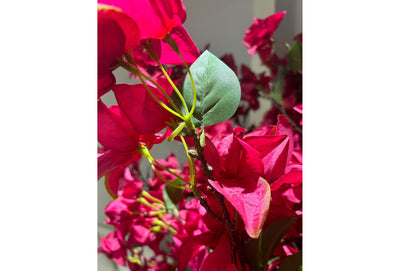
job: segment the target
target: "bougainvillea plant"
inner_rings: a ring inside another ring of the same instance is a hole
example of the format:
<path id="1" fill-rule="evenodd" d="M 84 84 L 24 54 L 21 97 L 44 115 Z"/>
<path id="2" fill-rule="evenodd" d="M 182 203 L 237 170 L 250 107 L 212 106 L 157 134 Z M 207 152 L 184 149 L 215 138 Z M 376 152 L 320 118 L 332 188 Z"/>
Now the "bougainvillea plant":
<path id="1" fill-rule="evenodd" d="M 246 32 L 243 41 L 250 55 L 257 54 L 267 69 L 261 74 L 254 74 L 249 67 L 242 65 L 239 74 L 232 55 L 228 54 L 219 58 L 206 49 L 201 54 L 182 24 L 186 19 L 186 10 L 181 0 L 98 0 L 98 143 L 98 178 L 104 177 L 106 189 L 113 198 L 104 210 L 108 218 L 105 222 L 115 228 L 107 235 L 101 237 L 99 252 L 131 270 L 282 270 L 302 270 L 302 96 L 302 35 L 295 37 L 292 45 L 285 44 L 286 51 L 278 55 L 274 50 L 279 42 L 273 36 L 285 15 L 284 11 L 262 19 L 256 19 Z M 164 159 L 154 159 L 150 151 L 154 144 L 179 140 L 188 162 L 181 164 L 173 153 Z M 248 126 L 246 122 L 249 111 L 259 109 L 259 99 L 269 99 L 273 105 L 260 124 Z M 119 84 L 112 71 L 118 67 L 123 67 L 139 80 L 139 84 Z M 101 97 L 111 91 L 115 94 L 117 105 L 106 106 Z M 150 164 L 152 173 L 146 176 L 139 170 L 139 163 L 144 160 Z"/>

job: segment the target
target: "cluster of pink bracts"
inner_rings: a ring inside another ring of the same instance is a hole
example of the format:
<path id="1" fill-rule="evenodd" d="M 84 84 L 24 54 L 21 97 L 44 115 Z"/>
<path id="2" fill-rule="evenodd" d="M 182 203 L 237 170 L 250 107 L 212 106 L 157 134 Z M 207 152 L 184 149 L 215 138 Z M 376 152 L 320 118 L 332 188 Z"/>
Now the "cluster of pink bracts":
<path id="1" fill-rule="evenodd" d="M 189 180 L 192 170 L 189 164 L 180 165 L 173 153 L 165 160 L 152 160 L 154 173 L 144 178 L 138 167 L 141 158 L 152 159 L 149 153 L 153 145 L 163 142 L 169 137 L 179 121 L 175 116 L 160 106 L 160 102 L 170 106 L 169 99 L 165 96 L 173 94 L 173 87 L 162 72 L 152 73 L 150 69 L 157 69 L 157 65 L 183 65 L 182 59 L 177 55 L 169 40 L 173 40 L 186 62 L 190 65 L 201 54 L 182 25 L 186 18 L 186 10 L 181 0 L 126 0 L 112 1 L 98 0 L 98 140 L 101 146 L 98 151 L 98 178 L 105 176 L 106 189 L 114 199 L 104 210 L 108 218 L 105 222 L 116 229 L 102 238 L 99 251 L 121 265 L 127 265 L 132 270 L 184 270 L 188 266 L 193 270 L 257 270 L 258 260 L 254 255 L 264 255 L 262 266 L 272 271 L 290 255 L 296 254 L 301 250 L 302 230 L 302 163 L 301 134 L 293 130 L 291 121 L 284 115 L 267 115 L 263 125 L 250 131 L 238 126 L 233 127 L 229 120 L 204 128 L 204 141 L 202 145 L 197 144 L 198 129 L 192 134 L 183 136 L 195 160 L 195 187 L 181 185 L 181 180 Z M 258 52 L 267 65 L 273 64 L 271 38 L 285 13 L 281 12 L 262 20 L 257 19 L 247 32 L 244 41 L 251 54 Z M 249 108 L 258 108 L 258 93 L 250 94 L 261 79 L 242 67 L 241 89 L 248 89 L 242 95 L 242 99 L 249 102 Z M 118 65 L 147 79 L 147 84 L 117 84 L 112 72 Z M 283 101 L 288 112 L 295 106 L 287 102 L 296 103 L 295 122 L 299 124 L 301 116 L 298 94 L 290 91 L 293 85 L 287 84 L 289 89 Z M 106 106 L 101 100 L 101 96 L 112 90 L 115 95 L 118 105 Z M 270 235 L 277 238 L 274 242 L 264 241 L 262 251 L 253 241 Z M 283 221 L 287 224 L 287 231 L 274 235 L 275 225 Z M 274 73 L 262 80 L 266 93 L 273 78 Z M 276 120 L 274 125 L 265 123 L 272 117 Z M 173 79 L 172 69 L 166 69 Z M 242 110 L 234 116 L 244 114 L 246 110 Z M 173 82 L 178 84 L 179 77 Z M 149 88 L 155 97 L 149 94 Z"/>

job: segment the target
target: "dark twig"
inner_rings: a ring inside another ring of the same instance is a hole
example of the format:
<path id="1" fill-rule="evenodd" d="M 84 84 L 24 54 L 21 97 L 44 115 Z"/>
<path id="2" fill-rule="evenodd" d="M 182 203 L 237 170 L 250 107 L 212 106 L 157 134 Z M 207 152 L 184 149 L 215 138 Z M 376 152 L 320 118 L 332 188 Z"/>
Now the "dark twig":
<path id="1" fill-rule="evenodd" d="M 225 223 L 224 219 L 220 217 L 212 211 L 206 200 L 202 195 L 200 198 L 200 203 L 206 210 L 209 215 L 218 221 L 223 224 L 225 224 Z"/>
<path id="2" fill-rule="evenodd" d="M 221 218 L 212 211 L 204 197 L 200 197 L 200 203 L 212 217 L 221 223 L 224 224 L 227 229 L 230 236 L 231 244 L 231 248 L 233 252 L 233 261 L 236 266 L 238 266 L 237 264 L 236 255 L 238 251 L 240 255 L 240 242 L 238 239 L 238 235 L 235 229 L 235 225 L 236 223 L 235 218 L 231 222 L 229 213 L 225 204 L 225 200 L 222 194 L 218 192 L 215 188 L 211 187 L 210 186 L 210 190 L 220 206 L 223 214 L 223 218 Z M 202 170 L 205 176 L 210 180 L 215 182 L 212 171 L 206 161 L 204 154 L 203 149 L 197 136 L 193 129 L 189 134 L 193 138 L 195 145 L 196 153 L 192 153 L 192 157 L 195 156 L 201 163 Z M 241 258 L 241 265 L 244 266 Z"/>

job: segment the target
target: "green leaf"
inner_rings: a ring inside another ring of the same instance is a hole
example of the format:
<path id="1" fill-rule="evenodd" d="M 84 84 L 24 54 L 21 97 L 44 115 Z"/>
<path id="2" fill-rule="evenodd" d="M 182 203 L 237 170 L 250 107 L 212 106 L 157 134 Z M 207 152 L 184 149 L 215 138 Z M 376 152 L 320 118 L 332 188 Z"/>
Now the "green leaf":
<path id="1" fill-rule="evenodd" d="M 233 71 L 215 55 L 206 50 L 202 54 L 191 66 L 190 69 L 195 83 L 197 98 L 196 107 L 192 119 L 196 127 L 204 127 L 219 123 L 229 119 L 236 111 L 239 105 L 241 94 L 241 90 L 239 80 Z M 193 87 L 189 76 L 187 74 L 182 88 L 182 94 L 189 110 L 192 108 L 193 100 Z M 185 111 L 181 103 L 177 99 L 177 95 L 173 95 L 173 99 L 183 112 Z"/>
<path id="2" fill-rule="evenodd" d="M 274 82 L 271 89 L 271 95 L 275 102 L 282 106 L 283 105 L 283 101 L 282 94 L 283 94 L 285 81 L 284 80 L 285 77 L 287 72 L 285 68 L 283 66 L 279 66 L 277 74 Z"/>
<path id="3" fill-rule="evenodd" d="M 263 233 L 259 241 L 260 242 L 259 247 L 261 247 L 261 257 L 267 261 L 270 257 L 273 250 L 278 244 L 286 233 L 288 232 L 292 225 L 299 217 L 287 217 L 280 220 L 276 221 L 263 230 Z"/>
<path id="4" fill-rule="evenodd" d="M 294 222 L 299 218 L 296 217 L 289 217 L 276 221 L 267 227 L 263 229 L 258 239 L 250 239 L 245 247 L 245 256 L 251 267 L 255 270 L 259 271 L 264 270 L 267 263 L 270 258 L 274 248 L 275 248 L 290 228 Z"/>
<path id="5" fill-rule="evenodd" d="M 166 191 L 169 197 L 174 204 L 176 204 L 181 201 L 182 197 L 183 199 L 184 191 L 181 189 L 177 188 L 170 185 L 166 185 Z M 181 185 L 181 183 L 179 179 L 175 179 L 175 180 L 171 182 L 177 185 Z"/>
<path id="6" fill-rule="evenodd" d="M 302 70 L 302 46 L 299 40 L 297 40 L 291 49 L 288 56 L 288 61 L 289 69 L 291 70 L 298 71 Z"/>
<path id="7" fill-rule="evenodd" d="M 302 251 L 301 249 L 298 253 L 291 255 L 285 258 L 285 260 L 281 263 L 279 267 L 279 271 L 301 271 L 302 269 Z"/>
<path id="8" fill-rule="evenodd" d="M 265 263 L 261 257 L 260 253 L 258 253 L 258 239 L 252 239 L 250 238 L 246 244 L 244 249 L 246 261 L 250 266 L 252 271 L 253 270 L 258 271 L 263 271 L 264 269 Z"/>
<path id="9" fill-rule="evenodd" d="M 173 202 L 170 198 L 168 194 L 167 189 L 168 185 L 166 185 L 163 190 L 163 196 L 166 207 L 169 210 L 175 215 L 178 215 L 178 211 L 175 204 Z"/>

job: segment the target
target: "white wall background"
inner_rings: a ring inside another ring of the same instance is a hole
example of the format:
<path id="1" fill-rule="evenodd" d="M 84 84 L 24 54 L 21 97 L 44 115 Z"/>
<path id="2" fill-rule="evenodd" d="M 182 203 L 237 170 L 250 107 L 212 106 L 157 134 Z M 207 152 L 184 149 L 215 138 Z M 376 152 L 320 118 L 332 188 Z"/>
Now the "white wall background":
<path id="1" fill-rule="evenodd" d="M 245 31 L 252 23 L 254 17 L 263 18 L 276 12 L 286 10 L 287 13 L 278 30 L 275 36 L 280 40 L 288 42 L 297 34 L 301 32 L 302 22 L 301 12 L 302 0 L 276 0 L 276 2 L 271 0 L 183 0 L 187 10 L 187 20 L 184 25 L 194 41 L 198 45 L 199 49 L 203 49 L 209 42 L 210 46 L 209 50 L 217 56 L 221 56 L 226 53 L 231 53 L 235 56 L 236 65 L 245 64 L 252 67 L 255 72 L 262 70 L 256 57 L 251 58 L 247 53 L 247 48 L 243 45 L 243 41 Z M 98 228 L 99 240 L 101 235 L 105 235 L 113 228 L 103 223 L 106 218 L 103 210 L 112 199 L 107 193 L 104 188 L 104 181 L 102 178 L 98 184 Z M 162 144 L 153 148 L 151 153 L 157 158 L 165 158 L 169 153 L 181 148 L 178 143 L 174 143 Z M 98 271 L 106 271 L 127 270 L 129 269 L 116 265 L 103 254 L 99 254 L 98 261 Z M 117 82 L 124 83 L 134 83 L 129 77 L 128 73 L 121 69 L 116 70 Z M 107 104 L 113 104 L 115 101 L 112 95 L 108 94 L 102 100 Z M 178 159 L 184 161 L 183 153 L 177 153 Z M 261 114 L 254 114 L 254 118 L 259 119 Z M 264 108 L 270 105 L 263 103 Z"/>

